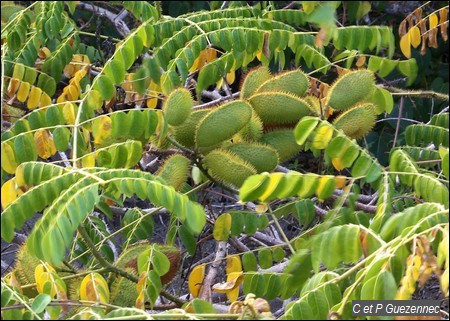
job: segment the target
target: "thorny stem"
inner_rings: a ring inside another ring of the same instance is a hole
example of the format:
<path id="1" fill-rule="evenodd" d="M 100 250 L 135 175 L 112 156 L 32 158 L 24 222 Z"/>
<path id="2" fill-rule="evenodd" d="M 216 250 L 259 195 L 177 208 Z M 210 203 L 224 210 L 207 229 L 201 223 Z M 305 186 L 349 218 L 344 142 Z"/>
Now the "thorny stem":
<path id="1" fill-rule="evenodd" d="M 402 110 L 403 110 L 404 98 L 405 97 L 401 97 L 400 100 L 399 108 L 399 112 L 397 122 L 394 138 L 392 149 L 394 149 L 396 144 L 397 139 L 400 125 Z"/>

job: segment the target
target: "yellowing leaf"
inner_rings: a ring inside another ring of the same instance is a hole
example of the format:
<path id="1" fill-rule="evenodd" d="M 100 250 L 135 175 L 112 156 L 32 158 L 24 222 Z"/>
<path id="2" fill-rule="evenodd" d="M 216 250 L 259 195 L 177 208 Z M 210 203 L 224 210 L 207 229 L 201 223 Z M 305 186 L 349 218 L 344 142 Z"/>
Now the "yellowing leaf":
<path id="1" fill-rule="evenodd" d="M 27 103 L 27 105 L 28 109 L 32 110 L 38 107 L 40 100 L 42 92 L 42 90 L 38 87 L 32 86 Z"/>
<path id="2" fill-rule="evenodd" d="M 400 47 L 402 52 L 406 58 L 410 58 L 411 56 L 411 46 L 409 33 L 408 33 L 401 37 L 400 42 Z"/>
<path id="3" fill-rule="evenodd" d="M 40 264 L 36 266 L 35 271 L 35 276 L 36 286 L 38 293 L 44 293 L 44 287 L 47 282 L 51 282 L 51 293 L 46 293 L 49 294 L 52 298 L 56 295 L 57 291 L 56 285 L 53 278 L 52 273 L 56 273 L 52 266 L 46 263 L 42 264 Z"/>
<path id="4" fill-rule="evenodd" d="M 342 163 L 340 158 L 336 157 L 331 159 L 332 163 L 336 170 L 340 170 L 339 171 L 344 169 L 345 168 Z"/>
<path id="5" fill-rule="evenodd" d="M 322 149 L 326 148 L 333 135 L 333 128 L 327 124 L 323 123 L 324 124 L 320 125 L 315 136 L 312 144 L 313 148 L 318 149 Z"/>
<path id="6" fill-rule="evenodd" d="M 335 177 L 336 187 L 337 189 L 341 189 L 346 185 L 347 179 L 345 176 L 337 176 Z"/>
<path id="7" fill-rule="evenodd" d="M 151 80 L 149 87 L 149 94 L 150 98 L 148 99 L 146 103 L 147 107 L 153 109 L 157 107 L 158 99 L 158 94 L 160 90 L 161 90 L 159 85 L 152 81 Z"/>
<path id="8" fill-rule="evenodd" d="M 267 212 L 268 208 L 268 205 L 265 203 L 261 203 L 263 204 L 259 204 L 255 206 L 255 212 L 262 214 L 263 213 Z"/>
<path id="9" fill-rule="evenodd" d="M 230 273 L 227 277 L 227 282 L 223 283 L 218 283 L 214 285 L 213 284 L 212 290 L 215 292 L 223 293 L 227 293 L 233 290 L 238 287 L 242 283 L 244 276 L 243 278 L 243 273 L 242 271 L 240 272 L 236 272 Z"/>
<path id="10" fill-rule="evenodd" d="M 228 256 L 226 260 L 226 274 L 228 275 L 234 272 L 242 272 L 242 265 L 241 260 L 239 256 L 234 255 L 232 256 Z"/>
<path id="11" fill-rule="evenodd" d="M 270 174 L 269 183 L 267 187 L 264 192 L 265 193 L 258 198 L 258 199 L 263 202 L 265 202 L 271 195 L 285 175 L 283 174 L 285 173 L 278 172 Z"/>
<path id="12" fill-rule="evenodd" d="M 235 76 L 235 71 L 233 70 L 229 72 L 226 75 L 226 80 L 229 85 L 230 83 L 230 85 L 234 83 L 236 77 Z"/>
<path id="13" fill-rule="evenodd" d="M 66 122 L 71 125 L 75 124 L 76 116 L 75 112 L 75 108 L 73 104 L 71 103 L 66 103 L 63 108 L 63 116 Z"/>
<path id="14" fill-rule="evenodd" d="M 50 50 L 46 47 L 43 47 L 39 49 L 38 54 L 39 58 L 44 59 L 45 59 L 51 55 L 51 54 Z"/>
<path id="15" fill-rule="evenodd" d="M 232 218 L 230 213 L 225 213 L 221 215 L 220 215 L 216 221 L 214 225 L 213 232 L 213 236 L 215 240 L 220 241 L 224 241 L 228 240 L 229 235 L 231 227 Z"/>
<path id="16" fill-rule="evenodd" d="M 410 37 L 410 41 L 412 46 L 415 48 L 416 48 L 420 45 L 421 41 L 421 36 L 420 29 L 416 26 L 415 26 L 411 28 L 408 33 Z"/>
<path id="17" fill-rule="evenodd" d="M 28 97 L 28 96 L 30 89 L 30 84 L 27 82 L 21 82 L 20 86 L 17 92 L 17 100 L 21 101 L 19 102 L 24 102 Z"/>
<path id="18" fill-rule="evenodd" d="M 95 158 L 93 154 L 89 154 L 89 155 L 84 156 L 81 160 L 82 167 L 95 167 Z"/>
<path id="19" fill-rule="evenodd" d="M 1 145 L 1 166 L 6 173 L 10 174 L 14 174 L 17 167 L 17 162 L 16 162 L 13 148 L 8 144 L 8 143 L 4 142 Z"/>
<path id="20" fill-rule="evenodd" d="M 332 176 L 324 176 L 320 177 L 318 185 L 315 193 L 318 197 L 321 202 L 331 196 L 336 187 L 335 178 Z"/>
<path id="21" fill-rule="evenodd" d="M 8 96 L 12 97 L 16 92 L 20 85 L 20 81 L 18 79 L 12 78 L 9 83 L 7 92 L 8 94 Z"/>
<path id="22" fill-rule="evenodd" d="M 13 178 L 4 183 L 1 188 L 1 205 L 3 209 L 4 209 L 17 199 L 16 186 L 15 179 Z"/>
<path id="23" fill-rule="evenodd" d="M 47 106 L 51 105 L 52 104 L 52 100 L 51 99 L 47 94 L 43 92 L 41 96 L 40 102 L 40 106 L 41 108 Z"/>
<path id="24" fill-rule="evenodd" d="M 105 279 L 100 274 L 96 273 L 89 273 L 82 281 L 80 287 L 80 299 L 83 300 L 95 301 L 103 303 L 109 303 L 109 291 L 107 283 Z"/>
<path id="25" fill-rule="evenodd" d="M 188 287 L 190 292 L 194 298 L 198 297 L 201 289 L 203 280 L 205 276 L 205 264 L 201 264 L 201 265 L 196 266 L 192 271 L 189 276 L 188 283 Z"/>
<path id="26" fill-rule="evenodd" d="M 46 130 L 40 130 L 36 131 L 34 135 L 34 140 L 37 150 L 39 157 L 46 159 L 54 155 L 57 151 L 52 137 L 50 135 L 49 131 L 45 129 Z"/>
<path id="27" fill-rule="evenodd" d="M 437 15 L 434 13 L 433 13 L 429 15 L 429 29 L 431 29 L 435 28 L 438 24 L 438 20 L 439 20 Z"/>
<path id="28" fill-rule="evenodd" d="M 365 65 L 366 61 L 366 56 L 359 56 L 357 60 L 356 65 L 357 67 L 361 67 Z"/>
<path id="29" fill-rule="evenodd" d="M 102 145 L 107 139 L 107 138 L 111 136 L 112 124 L 111 118 L 109 116 L 103 115 L 101 116 L 96 118 L 93 123 L 92 130 L 94 138 L 94 144 L 97 145 Z"/>

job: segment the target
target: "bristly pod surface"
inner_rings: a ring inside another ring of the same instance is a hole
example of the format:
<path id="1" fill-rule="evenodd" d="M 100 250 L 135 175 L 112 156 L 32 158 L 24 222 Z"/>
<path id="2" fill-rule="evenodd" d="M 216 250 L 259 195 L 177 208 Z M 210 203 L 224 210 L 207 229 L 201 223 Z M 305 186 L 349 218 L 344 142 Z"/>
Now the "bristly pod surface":
<path id="1" fill-rule="evenodd" d="M 229 151 L 235 154 L 243 159 L 248 162 L 255 167 L 258 173 L 265 172 L 269 172 L 273 170 L 278 164 L 278 154 L 276 150 L 272 147 L 259 143 L 244 143 L 239 143 L 233 144 L 226 148 Z"/>
<path id="2" fill-rule="evenodd" d="M 348 136 L 352 138 L 358 139 L 363 137 L 367 135 L 371 130 L 375 124 L 376 120 L 376 109 L 374 105 L 370 103 L 363 103 L 345 111 L 332 122 L 336 129 L 341 130 Z"/>
<path id="3" fill-rule="evenodd" d="M 352 107 L 352 106 L 369 98 L 375 87 L 374 76 L 372 72 L 368 70 L 358 70 L 356 71 L 351 71 L 340 76 L 329 89 L 328 94 L 327 104 L 335 110 L 342 111 Z"/>
<path id="4" fill-rule="evenodd" d="M 240 91 L 240 99 L 246 99 L 252 95 L 266 80 L 270 79 L 271 75 L 269 68 L 265 66 L 262 66 L 251 70 L 248 72 L 243 80 Z"/>
<path id="5" fill-rule="evenodd" d="M 186 121 L 180 125 L 173 128 L 173 131 L 175 139 L 184 146 L 190 148 L 195 145 L 195 134 L 196 128 L 201 119 L 208 113 L 212 111 L 212 109 L 200 109 L 198 110 L 194 110 L 190 115 Z"/>
<path id="6" fill-rule="evenodd" d="M 253 142 L 258 141 L 261 137 L 263 133 L 263 128 L 264 130 L 263 124 L 261 120 L 255 111 L 253 110 L 251 119 L 250 119 L 249 123 L 242 128 L 233 139 L 233 140 L 237 139 L 239 141 Z"/>
<path id="7" fill-rule="evenodd" d="M 262 92 L 252 95 L 248 100 L 258 115 L 264 123 L 275 123 L 279 124 L 288 123 L 297 123 L 302 117 L 310 115 L 316 115 L 316 113 L 306 101 L 295 95 L 285 92 Z"/>
<path id="8" fill-rule="evenodd" d="M 166 120 L 169 125 L 176 126 L 180 125 L 186 121 L 190 114 L 192 110 L 193 104 L 193 99 L 189 90 L 185 88 L 181 87 L 170 92 L 166 100 L 164 101 L 162 109 L 165 115 Z"/>
<path id="9" fill-rule="evenodd" d="M 302 146 L 297 144 L 294 135 L 293 130 L 289 129 L 278 129 L 267 133 L 262 136 L 261 141 L 262 142 L 274 148 L 277 152 L 279 156 L 279 162 L 284 162 L 288 160 L 299 153 L 303 148 Z"/>
<path id="10" fill-rule="evenodd" d="M 40 264 L 40 260 L 29 252 L 26 243 L 22 245 L 17 254 L 16 263 L 15 269 L 13 271 L 19 283 L 23 286 L 32 284 L 36 283 L 34 275 L 35 268 Z M 31 287 L 23 288 L 23 294 L 29 297 L 34 297 L 38 294 L 36 286 Z"/>
<path id="11" fill-rule="evenodd" d="M 234 185 L 234 186 L 239 187 L 242 185 L 246 178 L 257 173 L 255 167 L 235 154 L 225 149 L 215 149 L 209 153 L 204 157 L 203 161 L 213 177 L 219 181 Z"/>
<path id="12" fill-rule="evenodd" d="M 175 154 L 167 158 L 164 163 L 159 169 L 155 175 L 164 179 L 169 185 L 173 186 L 176 190 L 180 190 L 186 182 L 188 176 L 189 170 L 190 160 L 184 156 L 179 154 Z"/>
<path id="13" fill-rule="evenodd" d="M 195 136 L 196 144 L 197 147 L 204 148 L 214 146 L 226 140 L 231 138 L 243 128 L 250 120 L 252 116 L 252 108 L 247 102 L 240 100 L 234 100 L 236 101 L 229 102 L 213 110 L 204 116 L 197 125 Z"/>
<path id="14" fill-rule="evenodd" d="M 307 92 L 309 84 L 307 76 L 300 70 L 293 70 L 291 71 L 281 72 L 267 80 L 257 89 L 257 92 L 277 91 L 286 92 L 299 96 L 303 96 Z"/>

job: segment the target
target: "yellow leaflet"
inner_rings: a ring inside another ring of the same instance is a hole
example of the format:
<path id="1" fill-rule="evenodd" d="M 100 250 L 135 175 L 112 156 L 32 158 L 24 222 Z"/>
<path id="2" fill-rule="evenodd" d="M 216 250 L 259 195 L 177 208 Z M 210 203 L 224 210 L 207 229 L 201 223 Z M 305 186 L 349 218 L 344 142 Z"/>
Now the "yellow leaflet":
<path id="1" fill-rule="evenodd" d="M 409 33 L 408 33 L 401 37 L 400 42 L 400 47 L 402 52 L 406 58 L 410 58 L 411 56 L 411 48 L 410 37 Z"/>
<path id="2" fill-rule="evenodd" d="M 80 300 L 98 301 L 104 303 L 109 303 L 109 293 L 108 286 L 106 281 L 100 274 L 96 273 L 91 273 L 84 278 L 81 283 L 80 288 Z"/>
<path id="3" fill-rule="evenodd" d="M 110 117 L 105 115 L 101 115 L 103 116 L 98 117 L 94 120 L 92 128 L 94 139 L 94 144 L 99 145 L 103 144 L 107 138 L 111 135 L 112 126 L 112 122 Z"/>
<path id="4" fill-rule="evenodd" d="M 16 92 L 20 85 L 20 81 L 18 79 L 12 78 L 9 83 L 7 93 L 8 91 L 8 96 L 12 97 Z"/>
<path id="5" fill-rule="evenodd" d="M 51 138 L 50 134 L 48 130 L 39 130 L 37 131 L 36 131 L 34 136 L 34 140 L 37 150 L 39 157 L 46 159 L 54 155 L 57 151 L 52 137 Z"/>
<path id="6" fill-rule="evenodd" d="M 153 109 L 157 107 L 158 99 L 158 94 L 160 90 L 161 90 L 159 85 L 152 81 L 151 80 L 149 87 L 149 98 L 146 103 L 147 107 Z"/>
<path id="7" fill-rule="evenodd" d="M 318 197 L 320 201 L 322 201 L 329 197 L 331 195 L 335 188 L 335 181 L 334 177 L 330 176 L 321 176 L 319 180 L 318 186 L 315 193 Z"/>
<path id="8" fill-rule="evenodd" d="M 21 82 L 20 86 L 17 92 L 17 97 L 16 97 L 20 102 L 24 102 L 28 97 L 28 96 L 30 89 L 30 84 L 27 82 Z"/>
<path id="9" fill-rule="evenodd" d="M 301 1 L 302 6 L 305 13 L 309 14 L 313 11 L 316 6 L 318 2 L 319 1 Z"/>
<path id="10" fill-rule="evenodd" d="M 198 297 L 201 289 L 203 280 L 205 275 L 205 264 L 201 264 L 201 265 L 196 266 L 192 271 L 189 276 L 188 283 L 188 287 L 190 292 L 194 298 Z"/>
<path id="11" fill-rule="evenodd" d="M 48 58 L 51 54 L 50 50 L 46 47 L 42 47 L 44 48 L 39 49 L 38 54 L 39 58 L 44 59 Z"/>
<path id="12" fill-rule="evenodd" d="M 147 284 L 147 278 L 148 274 L 147 271 L 143 271 L 139 277 L 138 282 L 136 285 L 137 293 L 138 291 L 138 296 L 135 303 L 135 307 L 139 309 L 144 309 L 145 303 L 145 295 Z"/>
<path id="13" fill-rule="evenodd" d="M 410 35 L 410 39 L 411 45 L 415 48 L 416 48 L 420 45 L 421 41 L 421 34 L 420 29 L 416 26 L 415 26 L 409 30 L 408 34 Z"/>
<path id="14" fill-rule="evenodd" d="M 342 163 L 340 158 L 332 158 L 331 160 L 333 165 L 337 171 L 338 169 L 339 171 L 344 169 L 345 168 Z"/>
<path id="15" fill-rule="evenodd" d="M 269 178 L 269 184 L 265 190 L 264 194 L 259 197 L 258 199 L 263 202 L 270 197 L 273 192 L 279 184 L 282 179 L 283 179 L 284 175 L 284 173 L 276 172 L 278 173 L 272 173 Z"/>
<path id="16" fill-rule="evenodd" d="M 232 222 L 232 219 L 231 214 L 227 213 L 223 213 L 225 214 L 220 215 L 216 221 L 214 225 L 213 234 L 214 239 L 220 241 L 225 241 L 228 239 L 231 226 Z"/>
<path id="17" fill-rule="evenodd" d="M 223 283 L 218 283 L 214 285 L 213 285 L 212 289 L 214 292 L 223 293 L 227 293 L 239 287 L 243 280 L 243 272 L 232 272 L 234 273 L 230 273 L 227 277 L 227 282 Z"/>
<path id="18" fill-rule="evenodd" d="M 356 65 L 358 67 L 363 67 L 365 65 L 366 61 L 366 56 L 359 56 L 357 60 Z"/>
<path id="19" fill-rule="evenodd" d="M 438 24 L 438 20 L 439 20 L 437 15 L 434 13 L 429 16 L 429 29 L 431 29 L 435 28 Z"/>
<path id="20" fill-rule="evenodd" d="M 228 256 L 226 260 L 226 274 L 228 275 L 234 272 L 242 272 L 242 267 L 241 260 L 239 256 L 234 255 L 232 256 Z"/>
<path id="21" fill-rule="evenodd" d="M 3 209 L 4 209 L 17 199 L 16 186 L 15 179 L 13 178 L 4 183 L 1 188 L 1 205 Z"/>
<path id="22" fill-rule="evenodd" d="M 43 92 L 41 96 L 40 102 L 40 106 L 41 108 L 47 106 L 51 105 L 52 104 L 52 100 L 51 99 L 47 94 Z"/>
<path id="23" fill-rule="evenodd" d="M 335 177 L 336 187 L 337 189 L 341 189 L 346 185 L 347 179 L 345 176 L 337 176 Z"/>
<path id="24" fill-rule="evenodd" d="M 56 285 L 52 276 L 53 273 L 56 273 L 54 269 L 49 265 L 45 263 L 45 268 L 43 264 L 39 264 L 35 269 L 35 276 L 36 286 L 37 290 L 40 294 L 43 293 L 45 284 L 48 282 L 52 283 L 51 284 L 51 291 L 50 295 L 53 299 L 57 292 L 57 290 Z"/>
<path id="25" fill-rule="evenodd" d="M 76 117 L 74 105 L 71 103 L 66 103 L 63 108 L 63 116 L 66 122 L 71 125 L 75 124 Z"/>
<path id="26" fill-rule="evenodd" d="M 95 158 L 93 154 L 89 154 L 82 158 L 81 161 L 82 167 L 95 167 Z"/>
<path id="27" fill-rule="evenodd" d="M 13 148 L 8 144 L 8 143 L 4 142 L 1 145 L 1 166 L 5 172 L 6 171 L 9 174 L 14 174 L 17 167 L 17 162 L 16 162 Z"/>
<path id="28" fill-rule="evenodd" d="M 27 103 L 27 105 L 28 109 L 32 110 L 38 107 L 42 92 L 42 90 L 38 87 L 32 86 Z"/>
<path id="29" fill-rule="evenodd" d="M 312 144 L 314 149 L 325 149 L 331 139 L 333 134 L 333 130 L 331 126 L 324 124 L 322 124 L 318 129 Z"/>

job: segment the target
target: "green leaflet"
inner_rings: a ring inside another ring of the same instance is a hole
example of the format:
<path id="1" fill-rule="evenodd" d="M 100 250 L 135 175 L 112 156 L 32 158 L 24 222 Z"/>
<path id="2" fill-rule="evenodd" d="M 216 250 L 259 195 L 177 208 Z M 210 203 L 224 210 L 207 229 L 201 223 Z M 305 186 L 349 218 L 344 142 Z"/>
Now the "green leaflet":
<path id="1" fill-rule="evenodd" d="M 312 243 L 311 254 L 311 259 L 313 267 L 317 274 L 321 263 L 325 264 L 329 270 L 333 270 L 339 263 L 357 263 L 362 255 L 362 250 L 360 242 L 360 230 L 358 226 L 348 225 L 343 225 L 334 227 L 315 237 Z"/>
<path id="2" fill-rule="evenodd" d="M 37 223 L 28 241 L 30 251 L 39 257 L 55 264 L 59 264 L 63 258 L 66 249 L 73 240 L 73 234 L 86 215 L 91 212 L 99 200 L 98 191 L 101 186 L 89 176 L 84 176 L 76 172 L 70 172 L 63 176 L 58 176 L 43 183 L 25 193 L 4 210 L 2 217 L 2 237 L 6 240 L 12 239 L 14 227 L 20 228 L 23 224 L 28 215 L 32 215 L 37 211 L 49 206 L 44 212 L 44 216 Z M 137 171 L 119 169 L 115 170 L 107 170 L 93 169 L 92 171 L 102 180 L 113 183 L 120 192 L 130 196 L 135 193 L 142 199 L 149 198 L 156 206 L 164 206 L 195 233 L 199 233 L 205 224 L 205 215 L 200 205 L 192 202 L 186 196 L 179 194 L 172 189 L 155 180 L 153 175 Z M 53 169 L 53 165 L 40 164 L 35 166 L 30 163 L 25 167 L 30 174 L 25 173 L 24 177 L 33 176 L 37 173 L 42 173 L 42 168 L 49 167 Z M 42 190 L 48 198 L 39 196 Z M 123 176 L 119 179 L 116 178 L 119 173 Z M 60 186 L 60 190 L 56 189 L 55 186 Z M 41 243 L 36 240 L 43 240 Z M 60 185 L 61 181 L 65 185 Z M 31 203 L 35 207 L 30 207 Z"/>
<path id="3" fill-rule="evenodd" d="M 380 235 L 384 240 L 388 241 L 400 235 L 410 232 L 410 227 L 413 227 L 416 233 L 417 233 L 438 224 L 448 222 L 448 208 L 446 209 L 441 204 L 433 203 L 423 203 L 407 209 L 402 212 L 390 217 L 383 226 L 380 231 Z"/>

